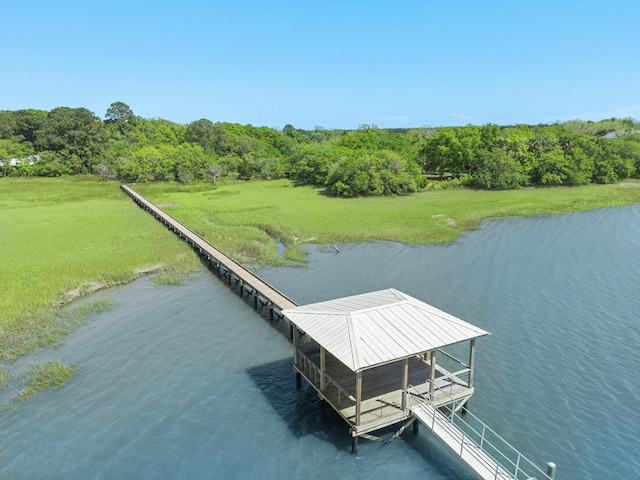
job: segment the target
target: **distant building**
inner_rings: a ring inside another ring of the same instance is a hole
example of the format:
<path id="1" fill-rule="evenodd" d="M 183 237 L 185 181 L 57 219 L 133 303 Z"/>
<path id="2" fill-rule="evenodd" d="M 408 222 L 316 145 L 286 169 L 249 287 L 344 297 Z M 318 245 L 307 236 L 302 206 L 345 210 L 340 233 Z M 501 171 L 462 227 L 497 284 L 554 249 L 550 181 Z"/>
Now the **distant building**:
<path id="1" fill-rule="evenodd" d="M 22 157 L 16 157 L 2 160 L 0 158 L 0 167 L 8 166 L 13 167 L 24 164 L 33 165 L 40 160 L 40 156 L 36 154 L 31 154 L 33 155 L 29 155 Z"/>

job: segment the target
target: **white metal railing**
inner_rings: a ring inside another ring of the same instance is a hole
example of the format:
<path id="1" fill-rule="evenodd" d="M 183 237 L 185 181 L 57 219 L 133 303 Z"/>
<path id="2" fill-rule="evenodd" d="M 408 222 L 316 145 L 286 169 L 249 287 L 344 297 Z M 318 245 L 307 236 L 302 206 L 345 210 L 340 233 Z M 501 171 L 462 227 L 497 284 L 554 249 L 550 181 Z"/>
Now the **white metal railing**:
<path id="1" fill-rule="evenodd" d="M 457 358 L 451 354 L 441 349 L 438 349 L 437 352 L 454 361 L 454 362 L 467 368 L 469 368 L 469 365 Z"/>
<path id="2" fill-rule="evenodd" d="M 432 430 L 436 423 L 460 442 L 459 458 L 465 453 L 473 456 L 479 462 L 484 464 L 487 469 L 495 469 L 495 480 L 505 478 L 501 469 L 509 473 L 511 479 L 522 480 L 538 479 L 553 480 L 555 475 L 555 464 L 549 463 L 546 474 L 538 467 L 477 417 L 466 410 L 465 414 L 466 420 L 456 412 L 460 406 L 459 402 L 453 399 L 447 404 L 436 408 L 427 396 L 423 395 L 413 386 L 409 386 L 408 393 L 412 410 L 426 404 L 431 408 L 421 410 L 431 416 Z M 496 465 L 488 465 L 485 458 L 477 453 L 478 448 L 494 461 Z"/>

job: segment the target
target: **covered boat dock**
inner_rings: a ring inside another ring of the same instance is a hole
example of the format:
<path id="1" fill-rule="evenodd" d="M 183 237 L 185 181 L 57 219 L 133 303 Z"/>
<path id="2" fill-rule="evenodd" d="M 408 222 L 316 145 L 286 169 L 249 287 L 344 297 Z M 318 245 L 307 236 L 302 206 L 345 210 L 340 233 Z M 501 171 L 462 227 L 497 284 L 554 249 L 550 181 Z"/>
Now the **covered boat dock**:
<path id="1" fill-rule="evenodd" d="M 303 377 L 318 393 L 348 424 L 353 440 L 353 453 L 357 452 L 359 437 L 380 441 L 371 432 L 405 421 L 398 434 L 416 419 L 411 412 L 410 404 L 426 400 L 437 407 L 451 404 L 464 405 L 473 393 L 473 367 L 476 339 L 489 333 L 456 317 L 394 289 L 378 291 L 286 309 L 282 311 L 292 324 L 294 349 L 294 369 L 299 388 Z M 463 361 L 442 350 L 442 348 L 468 342 L 468 357 Z"/>

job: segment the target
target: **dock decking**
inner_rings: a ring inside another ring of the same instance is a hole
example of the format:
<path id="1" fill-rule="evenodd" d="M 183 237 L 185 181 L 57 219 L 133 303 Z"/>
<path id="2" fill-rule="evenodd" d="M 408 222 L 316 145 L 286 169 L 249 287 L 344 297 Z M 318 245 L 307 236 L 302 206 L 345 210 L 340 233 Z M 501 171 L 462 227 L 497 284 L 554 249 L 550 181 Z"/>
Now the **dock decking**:
<path id="1" fill-rule="evenodd" d="M 320 363 L 320 355 L 317 349 L 308 344 L 305 348 L 297 350 L 294 369 L 302 375 L 349 425 L 355 435 L 371 432 L 403 421 L 413 416 L 406 405 L 403 409 L 402 367 L 402 363 L 391 363 L 378 368 L 364 371 L 362 379 L 362 396 L 360 418 L 360 425 L 356 421 L 356 381 L 353 372 L 329 353 L 325 357 L 324 383 L 321 379 L 322 374 L 317 367 Z M 468 399 L 473 393 L 474 389 L 436 363 L 436 389 L 432 396 L 434 405 L 438 406 Z M 411 395 L 415 395 L 416 401 L 420 401 L 420 396 L 429 397 L 429 388 L 428 384 L 430 364 L 418 356 L 409 360 L 409 372 L 408 381 L 412 388 Z"/>
<path id="2" fill-rule="evenodd" d="M 518 478 L 508 472 L 481 448 L 472 441 L 432 404 L 423 402 L 414 406 L 412 410 L 413 415 L 451 449 L 465 463 L 484 480 L 513 480 Z"/>

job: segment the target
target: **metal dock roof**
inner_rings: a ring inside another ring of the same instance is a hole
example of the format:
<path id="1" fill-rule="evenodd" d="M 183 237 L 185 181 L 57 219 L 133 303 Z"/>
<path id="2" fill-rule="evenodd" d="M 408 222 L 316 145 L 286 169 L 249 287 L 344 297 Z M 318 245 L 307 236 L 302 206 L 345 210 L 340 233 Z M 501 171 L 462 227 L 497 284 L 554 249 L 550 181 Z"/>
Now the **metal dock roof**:
<path id="1" fill-rule="evenodd" d="M 489 334 L 485 331 L 458 318 L 395 289 L 388 289 L 282 310 L 283 314 L 300 329 L 305 332 L 353 371 L 358 371 Z"/>

